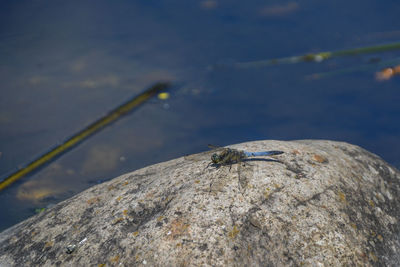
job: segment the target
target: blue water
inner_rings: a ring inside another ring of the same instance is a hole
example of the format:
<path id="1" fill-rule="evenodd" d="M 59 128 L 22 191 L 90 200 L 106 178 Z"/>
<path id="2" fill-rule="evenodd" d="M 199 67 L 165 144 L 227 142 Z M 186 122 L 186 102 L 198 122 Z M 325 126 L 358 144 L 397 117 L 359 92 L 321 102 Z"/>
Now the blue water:
<path id="1" fill-rule="evenodd" d="M 254 140 L 269 139 L 289 140 L 298 139 L 327 139 L 344 141 L 359 145 L 377 154 L 394 166 L 400 168 L 400 76 L 381 83 L 375 79 L 375 72 L 381 68 L 369 62 L 383 62 L 400 57 L 400 51 L 331 59 L 320 63 L 303 63 L 256 68 L 238 69 L 229 67 L 210 68 L 215 65 L 300 55 L 315 52 L 341 50 L 400 41 L 398 17 L 400 6 L 394 1 L 336 1 L 329 3 L 317 1 L 254 1 L 247 3 L 240 1 L 100 1 L 2 1 L 0 5 L 0 174 L 8 172 L 39 155 L 157 81 L 170 79 L 175 85 L 168 100 L 154 99 L 127 117 L 114 124 L 37 173 L 18 182 L 0 194 L 0 231 L 34 214 L 36 209 L 54 204 L 100 182 L 154 163 L 205 150 L 208 143 L 224 145 Z M 331 72 L 319 79 L 311 79 L 311 74 Z M 337 72 L 350 68 L 356 71 Z M 365 70 L 359 70 L 364 65 L 369 67 Z"/>

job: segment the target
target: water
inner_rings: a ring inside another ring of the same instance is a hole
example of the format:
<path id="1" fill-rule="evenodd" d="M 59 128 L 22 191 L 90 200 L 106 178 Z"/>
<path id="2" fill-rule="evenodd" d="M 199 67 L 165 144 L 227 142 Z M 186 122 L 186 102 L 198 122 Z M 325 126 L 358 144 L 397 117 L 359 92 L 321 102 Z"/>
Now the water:
<path id="1" fill-rule="evenodd" d="M 176 83 L 168 100 L 154 99 L 127 117 L 114 124 L 37 173 L 16 183 L 0 194 L 0 231 L 34 214 L 36 210 L 56 203 L 100 182 L 151 164 L 206 150 L 208 143 L 224 145 L 260 139 L 327 139 L 344 141 L 359 145 L 377 154 L 394 166 L 400 168 L 400 104 L 400 76 L 385 82 L 375 81 L 374 73 L 380 69 L 373 65 L 367 70 L 333 74 L 316 79 L 309 79 L 312 74 L 354 68 L 378 60 L 385 61 L 400 57 L 399 51 L 346 58 L 337 58 L 321 63 L 302 63 L 249 69 L 209 68 L 217 63 L 232 63 L 283 57 L 323 51 L 332 51 L 400 41 L 398 18 L 400 7 L 393 1 L 337 1 L 330 3 L 315 1 L 254 1 L 247 3 L 240 1 L 136 1 L 112 2 L 99 0 L 94 6 L 92 1 L 60 2 L 38 1 L 2 1 L 0 11 L 0 76 L 2 87 L 0 91 L 0 173 L 8 172 L 52 147 L 158 80 L 170 80 Z"/>

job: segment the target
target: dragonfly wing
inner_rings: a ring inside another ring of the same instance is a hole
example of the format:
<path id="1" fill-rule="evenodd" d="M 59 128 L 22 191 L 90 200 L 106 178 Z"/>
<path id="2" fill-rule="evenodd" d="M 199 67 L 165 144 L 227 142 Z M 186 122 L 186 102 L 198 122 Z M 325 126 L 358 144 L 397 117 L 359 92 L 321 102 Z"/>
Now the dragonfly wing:
<path id="1" fill-rule="evenodd" d="M 216 145 L 208 144 L 208 147 L 211 149 L 220 149 L 218 150 L 223 149 L 224 149 L 224 147 L 218 146 Z"/>

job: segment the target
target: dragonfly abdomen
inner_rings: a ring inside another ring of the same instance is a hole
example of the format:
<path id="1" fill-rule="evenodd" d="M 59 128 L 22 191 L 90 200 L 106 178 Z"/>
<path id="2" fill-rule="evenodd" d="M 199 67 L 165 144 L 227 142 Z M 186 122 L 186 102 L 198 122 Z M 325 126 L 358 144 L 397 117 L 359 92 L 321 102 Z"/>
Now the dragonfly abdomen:
<path id="1" fill-rule="evenodd" d="M 270 151 L 254 152 L 248 152 L 246 151 L 244 152 L 247 157 L 265 156 L 267 156 L 278 155 L 284 153 L 283 151 L 276 151 L 272 150 L 274 151 Z"/>

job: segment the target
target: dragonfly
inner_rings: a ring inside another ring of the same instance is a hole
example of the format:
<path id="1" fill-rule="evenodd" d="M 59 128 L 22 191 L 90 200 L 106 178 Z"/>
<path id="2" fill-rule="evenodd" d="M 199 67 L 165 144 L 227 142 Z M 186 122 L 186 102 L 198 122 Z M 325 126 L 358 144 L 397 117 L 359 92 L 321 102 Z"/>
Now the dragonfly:
<path id="1" fill-rule="evenodd" d="M 229 170 L 231 170 L 232 164 L 244 162 L 246 160 L 251 157 L 267 156 L 271 156 L 283 154 L 283 151 L 273 150 L 268 151 L 252 152 L 230 148 L 226 148 L 209 144 L 208 147 L 212 149 L 216 149 L 216 151 L 221 151 L 218 153 L 213 153 L 211 157 L 211 161 L 206 168 L 213 164 L 218 168 L 223 165 L 228 165 L 230 166 Z M 241 187 L 240 163 L 238 166 L 238 183 L 239 189 L 245 187 L 242 185 Z M 210 185 L 210 190 L 211 192 L 212 183 Z"/>
<path id="2" fill-rule="evenodd" d="M 246 159 L 250 157 L 268 156 L 272 156 L 281 154 L 285 153 L 283 151 L 275 150 L 255 152 L 252 152 L 230 148 L 226 148 L 209 144 L 208 147 L 212 149 L 217 149 L 222 151 L 219 153 L 213 153 L 211 157 L 211 161 L 213 161 L 208 165 L 213 164 L 214 164 L 218 166 L 232 164 L 241 162 Z"/>

